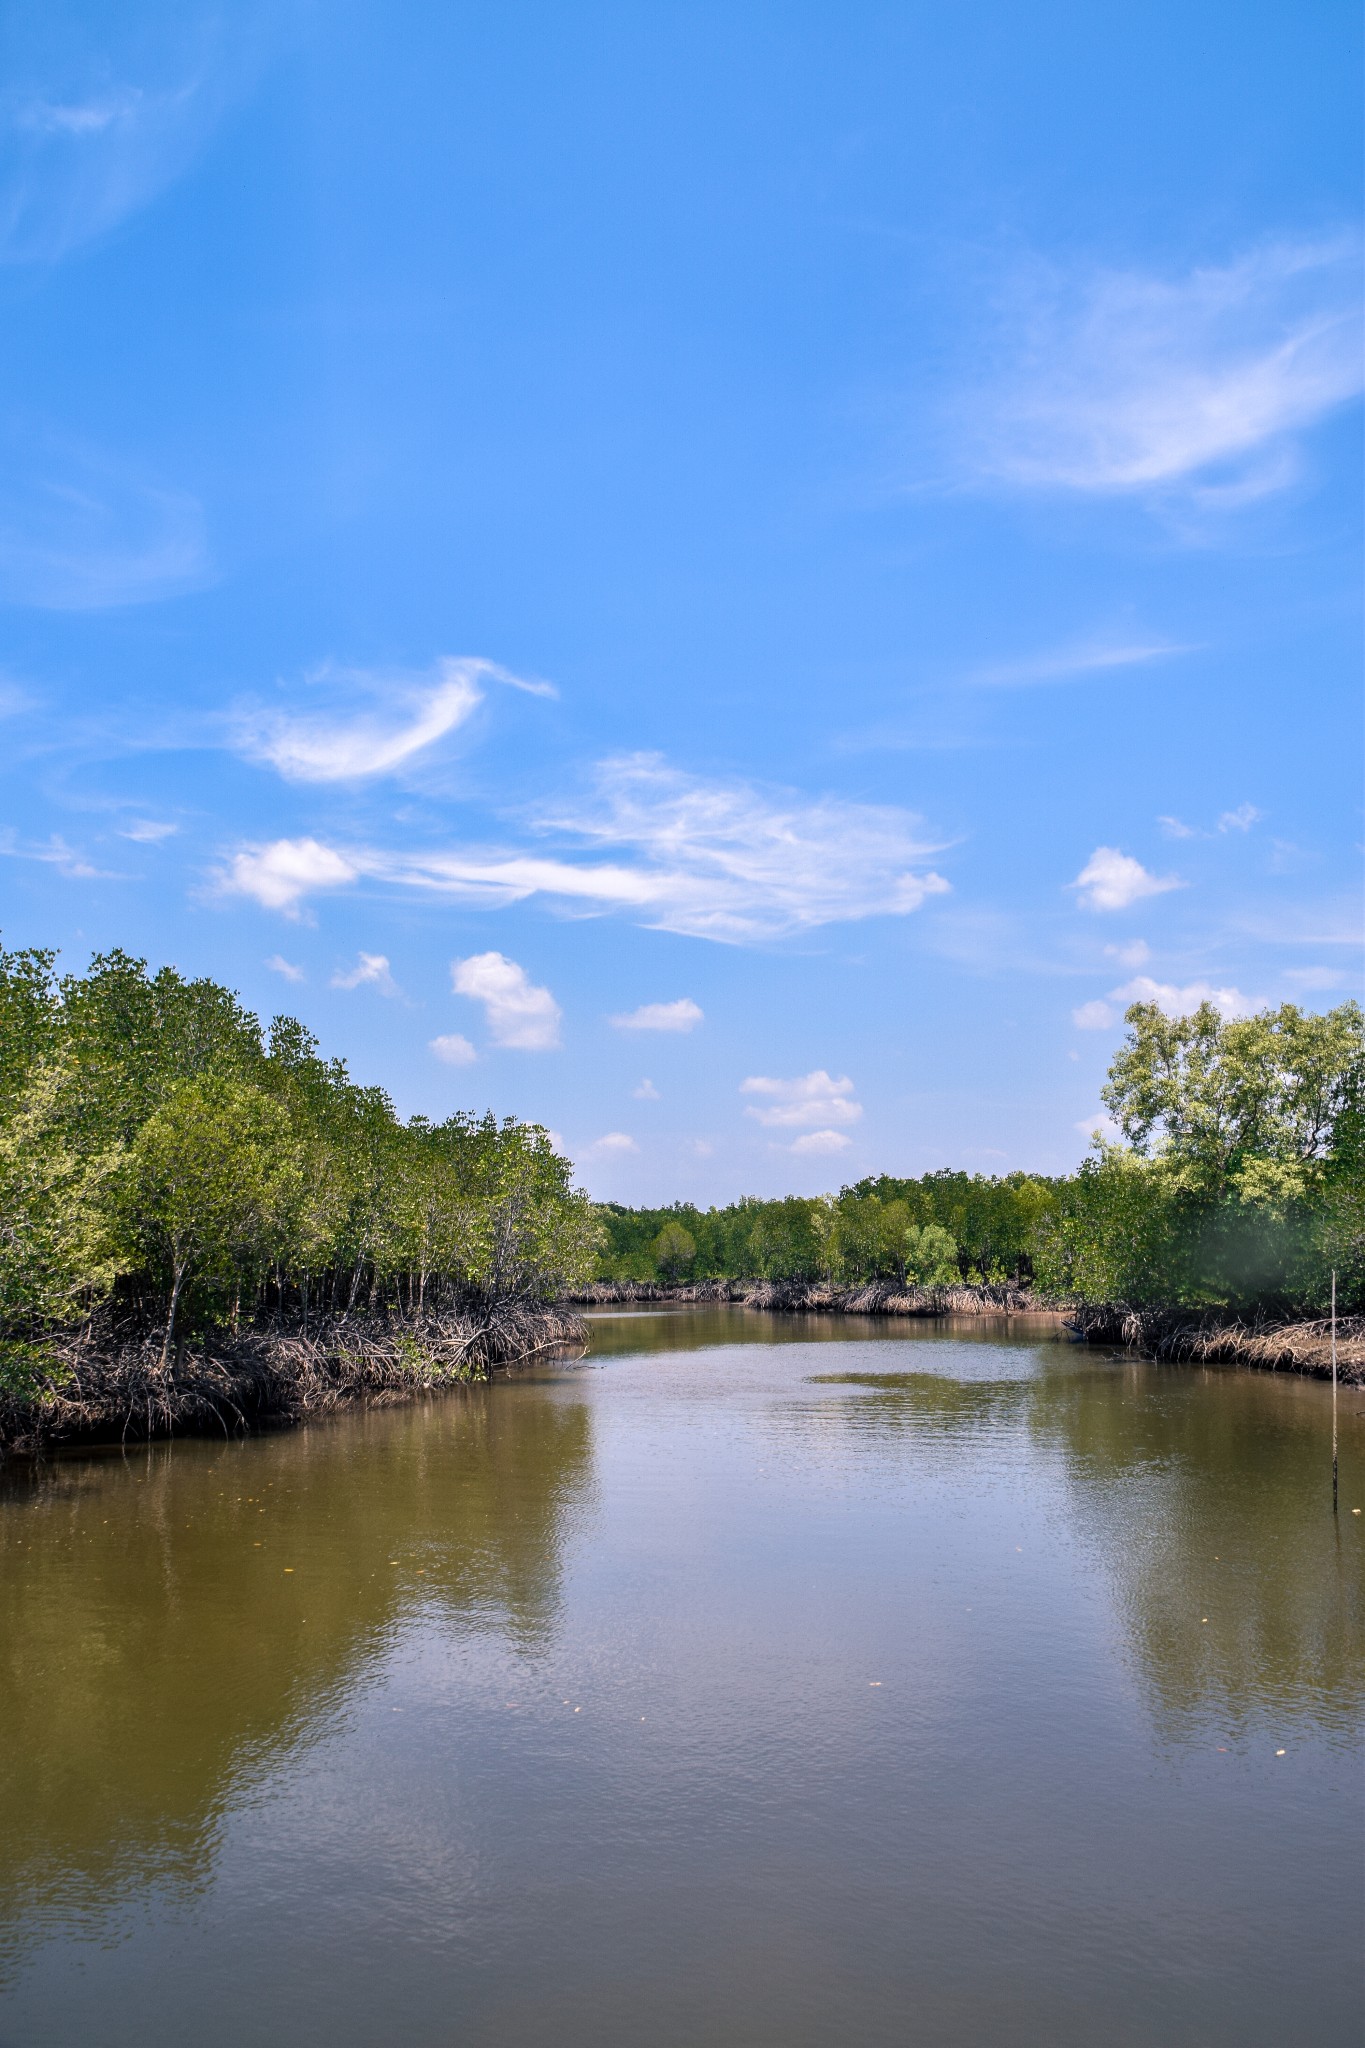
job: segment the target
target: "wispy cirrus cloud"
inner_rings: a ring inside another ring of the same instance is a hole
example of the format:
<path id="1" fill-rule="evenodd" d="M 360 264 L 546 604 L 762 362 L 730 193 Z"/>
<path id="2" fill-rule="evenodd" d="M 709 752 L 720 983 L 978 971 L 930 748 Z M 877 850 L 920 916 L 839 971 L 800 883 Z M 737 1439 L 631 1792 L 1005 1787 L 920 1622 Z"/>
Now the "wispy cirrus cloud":
<path id="1" fill-rule="evenodd" d="M 1331 242 L 1264 243 L 1231 262 L 1172 277 L 1115 269 L 1080 278 L 1037 272 L 1016 286 L 1008 307 L 1009 331 L 1025 339 L 1000 361 L 992 389 L 973 397 L 976 475 L 1006 486 L 1102 496 L 1183 494 L 1211 506 L 1234 507 L 1286 486 L 1299 472 L 1298 444 L 1308 429 L 1361 392 L 1358 243 L 1345 237 Z"/>
<path id="2" fill-rule="evenodd" d="M 1016 688 L 1055 682 L 1065 682 L 1096 674 L 1148 666 L 1193 652 L 1193 647 L 1181 643 L 1125 639 L 1095 640 L 1081 642 L 1017 660 L 985 665 L 971 672 L 966 681 L 980 687 Z"/>
<path id="3" fill-rule="evenodd" d="M 198 500 L 106 452 L 57 437 L 40 428 L 11 426 L 0 440 L 0 600 L 40 609 L 68 612 L 107 609 L 157 601 L 202 586 L 211 574 L 205 523 Z"/>
<path id="4" fill-rule="evenodd" d="M 241 98 L 287 33 L 287 10 L 243 0 L 229 14 L 188 1 L 159 11 L 153 21 L 141 6 L 85 11 L 89 19 L 77 21 L 69 8 L 15 9 L 6 33 L 6 85 L 0 93 L 0 263 L 55 264 L 126 222 L 189 169 L 230 107 Z"/>
<path id="5" fill-rule="evenodd" d="M 0 833 L 0 856 L 53 866 L 66 879 L 77 880 L 103 879 L 120 880 L 127 878 L 114 872 L 100 869 L 78 850 L 69 846 L 62 835 L 54 833 L 45 844 L 22 843 L 13 829 Z"/>
<path id="6" fill-rule="evenodd" d="M 325 709 L 284 712 L 256 706 L 240 707 L 233 722 L 234 745 L 247 758 L 269 765 L 290 781 L 308 783 L 363 781 L 395 772 L 465 724 L 484 701 L 486 683 L 495 682 L 537 695 L 553 695 L 550 684 L 520 679 L 491 661 L 475 657 L 446 657 L 424 674 L 323 667 L 306 679 L 309 687 L 328 696 Z"/>
<path id="7" fill-rule="evenodd" d="M 1185 886 L 1177 876 L 1158 877 L 1146 870 L 1139 861 L 1116 848 L 1103 846 L 1097 848 L 1074 882 L 1066 886 L 1079 891 L 1078 902 L 1087 910 L 1109 912 L 1125 909 L 1140 900 Z"/>
<path id="8" fill-rule="evenodd" d="M 707 781 L 670 768 L 656 756 L 635 755 L 600 764 L 592 794 L 582 804 L 538 812 L 531 830 L 572 843 L 559 853 L 473 847 L 428 850 L 334 847 L 310 838 L 244 846 L 229 858 L 218 886 L 296 916 L 308 895 L 368 880 L 493 909 L 540 895 L 581 915 L 623 912 L 652 927 L 733 943 L 753 942 L 844 920 L 909 913 L 949 885 L 924 862 L 939 847 L 926 841 L 906 811 L 827 798 L 811 800 L 738 781 Z M 585 859 L 584 851 L 610 848 L 616 859 Z"/>

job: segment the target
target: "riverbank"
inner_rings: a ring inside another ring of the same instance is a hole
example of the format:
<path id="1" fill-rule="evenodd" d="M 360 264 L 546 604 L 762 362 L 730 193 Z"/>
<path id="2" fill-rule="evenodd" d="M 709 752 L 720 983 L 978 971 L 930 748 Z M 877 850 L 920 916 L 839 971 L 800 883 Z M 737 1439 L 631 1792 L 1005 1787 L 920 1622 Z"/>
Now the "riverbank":
<path id="1" fill-rule="evenodd" d="M 1214 1310 L 1198 1314 L 1180 1310 L 1132 1309 L 1118 1304 L 1079 1307 L 1068 1312 L 1068 1326 L 1086 1343 L 1122 1346 L 1161 1362 L 1230 1364 L 1271 1371 L 1286 1371 L 1321 1378 L 1331 1377 L 1331 1323 L 1326 1319 L 1303 1320 L 1275 1325 L 1232 1320 Z M 1337 1327 L 1337 1367 L 1342 1385 L 1365 1385 L 1365 1317 L 1340 1318 Z"/>
<path id="2" fill-rule="evenodd" d="M 670 1286 L 654 1282 L 596 1282 L 568 1297 L 575 1305 L 587 1307 L 649 1303 L 725 1303 L 772 1312 L 939 1317 L 953 1315 L 1056 1314 L 1060 1321 L 1062 1312 L 1037 1303 L 1026 1290 L 1011 1286 L 965 1286 L 931 1289 L 873 1284 L 845 1289 L 821 1283 L 761 1280 L 737 1281 L 714 1279 Z"/>
<path id="3" fill-rule="evenodd" d="M 1082 1306 L 1042 1301 L 1025 1289 L 1010 1286 L 900 1289 L 884 1285 L 841 1288 L 815 1283 L 713 1279 L 671 1286 L 648 1282 L 596 1282 L 571 1297 L 581 1307 L 651 1304 L 728 1304 L 772 1312 L 936 1318 L 967 1316 L 1022 1316 L 1049 1321 L 1087 1343 L 1125 1348 L 1159 1362 L 1232 1364 L 1254 1369 L 1329 1378 L 1331 1370 L 1330 1323 L 1324 1319 L 1275 1324 L 1230 1321 L 1225 1312 L 1130 1308 L 1120 1304 Z M 1344 1385 L 1365 1385 L 1365 1316 L 1338 1320 L 1338 1375 Z"/>
<path id="4" fill-rule="evenodd" d="M 308 1327 L 273 1326 L 220 1334 L 196 1347 L 182 1346 L 164 1361 L 157 1335 L 70 1337 L 54 1341 L 51 1367 L 36 1376 L 32 1396 L 0 1395 L 0 1452 L 33 1452 L 49 1445 L 201 1434 L 241 1434 L 262 1426 L 288 1424 L 353 1401 L 392 1402 L 475 1379 L 587 1340 L 584 1325 L 571 1309 L 506 1305 L 484 1311 L 410 1319 L 387 1313 L 336 1316 Z"/>

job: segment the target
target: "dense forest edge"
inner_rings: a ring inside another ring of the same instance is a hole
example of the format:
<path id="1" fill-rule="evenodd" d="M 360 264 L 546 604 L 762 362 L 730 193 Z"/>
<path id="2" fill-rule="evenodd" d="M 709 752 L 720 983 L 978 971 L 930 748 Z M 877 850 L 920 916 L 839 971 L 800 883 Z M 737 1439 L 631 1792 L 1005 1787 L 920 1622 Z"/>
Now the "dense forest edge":
<path id="1" fill-rule="evenodd" d="M 582 1327 L 563 1299 L 592 1275 L 602 1236 L 594 1209 L 542 1128 L 490 1115 L 401 1121 L 384 1090 L 357 1085 L 294 1018 L 277 1016 L 266 1031 L 227 988 L 113 951 L 95 958 L 86 974 L 59 976 L 50 951 L 0 952 L 0 1447 L 104 1436 L 139 1437 L 291 1419 L 357 1397 L 389 1399 L 462 1380 L 582 1338 Z"/>
<path id="2" fill-rule="evenodd" d="M 585 1301 L 724 1298 L 776 1309 L 925 1316 L 1062 1308 L 1077 1335 L 1163 1357 L 1235 1362 L 1312 1372 L 1329 1369 L 1331 1277 L 1337 1276 L 1338 1358 L 1344 1377 L 1365 1380 L 1365 1018 L 1348 1002 L 1320 1015 L 1290 1005 L 1228 1020 L 1208 1003 L 1181 1019 L 1143 1003 L 1127 1011 L 1127 1038 L 1112 1063 L 1102 1098 L 1117 1137 L 1097 1139 L 1081 1169 L 1067 1176 L 983 1175 L 944 1170 L 913 1178 L 878 1175 L 826 1197 L 748 1200 L 704 1211 L 684 1203 L 657 1210 L 599 1206 L 607 1241 Z"/>
<path id="3" fill-rule="evenodd" d="M 288 1015 L 264 1028 L 229 989 L 112 951 L 62 976 L 49 950 L 0 952 L 0 1447 L 106 1435 L 134 1437 L 289 1419 L 353 1398 L 386 1399 L 447 1385 L 582 1339 L 572 1305 L 616 1299 L 728 1299 L 780 1310 L 926 1315 L 1064 1309 L 1079 1335 L 1171 1357 L 1225 1358 L 1315 1372 L 1325 1366 L 1331 1277 L 1336 1274 L 1341 1367 L 1365 1380 L 1365 1020 L 1354 1002 L 1317 1015 L 1290 1005 L 1231 1020 L 1207 1004 L 1183 1019 L 1134 1004 L 1103 1095 L 1113 1129 L 1074 1174 L 876 1176 L 827 1196 L 637 1210 L 589 1201 L 542 1127 L 493 1115 L 401 1120 L 383 1089 L 361 1086 Z"/>

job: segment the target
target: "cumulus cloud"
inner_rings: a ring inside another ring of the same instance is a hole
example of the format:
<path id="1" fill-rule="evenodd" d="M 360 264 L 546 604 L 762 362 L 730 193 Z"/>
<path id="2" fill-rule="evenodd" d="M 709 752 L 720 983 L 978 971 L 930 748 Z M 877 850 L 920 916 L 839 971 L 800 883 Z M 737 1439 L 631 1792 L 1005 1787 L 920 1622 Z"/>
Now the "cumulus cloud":
<path id="1" fill-rule="evenodd" d="M 331 979 L 331 986 L 338 989 L 353 990 L 363 986 L 372 986 L 386 997 L 396 997 L 400 992 L 390 970 L 390 962 L 386 956 L 360 951 L 355 968 L 334 973 Z"/>
<path id="2" fill-rule="evenodd" d="M 1210 506 L 1236 506 L 1286 486 L 1298 474 L 1297 445 L 1304 433 L 1362 389 L 1355 245 L 1338 243 L 1264 245 L 1223 266 L 1209 266 L 1177 278 L 1108 270 L 1085 280 L 1036 277 L 1022 286 L 1010 310 L 1010 331 L 1026 341 L 990 395 L 975 394 L 980 470 L 1010 485 L 1103 495 L 1183 493 Z"/>
<path id="3" fill-rule="evenodd" d="M 1161 983 L 1148 976 L 1139 976 L 1112 992 L 1112 1001 L 1126 1004 L 1139 1002 L 1155 1004 L 1172 1017 L 1188 1015 L 1205 1002 L 1210 1003 L 1227 1018 L 1251 1015 L 1259 1005 L 1259 999 L 1246 996 L 1234 987 L 1217 987 L 1202 979 L 1183 986 Z"/>
<path id="4" fill-rule="evenodd" d="M 660 1093 L 653 1082 L 646 1076 L 632 1092 L 635 1099 L 649 1101 L 657 1101 L 661 1099 Z"/>
<path id="5" fill-rule="evenodd" d="M 740 782 L 709 782 L 674 771 L 655 756 L 634 756 L 601 765 L 594 800 L 574 812 L 540 813 L 532 826 L 541 836 L 556 832 L 579 843 L 559 854 L 474 847 L 409 851 L 348 847 L 344 852 L 307 840 L 244 847 L 229 866 L 220 886 L 291 911 L 306 893 L 364 878 L 481 907 L 501 907 L 539 895 L 586 915 L 622 911 L 648 926 L 735 944 L 765 939 L 844 920 L 908 913 L 949 885 L 921 863 L 933 849 L 918 837 L 910 814 L 898 809 L 767 792 Z M 611 847 L 614 859 L 583 859 L 583 850 Z"/>
<path id="6" fill-rule="evenodd" d="M 624 1132 L 610 1131 L 594 1141 L 587 1149 L 595 1155 L 604 1157 L 619 1156 L 637 1153 L 639 1148 L 634 1138 Z"/>
<path id="7" fill-rule="evenodd" d="M 325 710 L 287 714 L 253 707 L 238 712 L 234 737 L 240 753 L 269 765 L 291 782 L 322 783 L 362 780 L 394 772 L 465 723 L 484 700 L 483 682 L 495 681 L 537 694 L 549 693 L 549 685 L 525 682 L 485 659 L 444 657 L 424 676 L 322 669 L 309 679 L 314 689 L 329 689 L 332 698 Z M 346 710 L 356 700 L 378 704 L 378 708 Z"/>
<path id="8" fill-rule="evenodd" d="M 334 849 L 310 837 L 291 840 L 282 839 L 263 846 L 247 846 L 237 852 L 217 878 L 220 891 L 247 895 L 263 906 L 297 918 L 303 896 L 354 883 L 362 870 Z"/>
<path id="9" fill-rule="evenodd" d="M 429 1041 L 429 1048 L 437 1059 L 450 1066 L 463 1066 L 475 1062 L 478 1056 L 475 1048 L 469 1040 L 459 1033 L 438 1035 Z"/>
<path id="10" fill-rule="evenodd" d="M 795 1139 L 787 1149 L 794 1155 L 801 1156 L 831 1155 L 849 1148 L 851 1141 L 844 1133 L 831 1129 L 810 1131 Z"/>
<path id="11" fill-rule="evenodd" d="M 1190 1014 L 1205 1002 L 1211 1003 L 1225 1018 L 1250 1015 L 1260 1006 L 1259 999 L 1248 997 L 1232 986 L 1217 986 L 1201 978 L 1183 986 L 1159 982 L 1150 976 L 1140 975 L 1109 992 L 1107 999 L 1096 999 L 1085 1003 L 1072 1011 L 1072 1022 L 1078 1030 L 1106 1030 L 1116 1025 L 1129 1003 L 1155 1004 L 1169 1016 L 1176 1017 Z"/>
<path id="12" fill-rule="evenodd" d="M 806 1126 L 830 1126 L 855 1122 L 862 1116 L 862 1107 L 854 1095 L 854 1085 L 848 1077 L 833 1078 L 824 1070 L 815 1070 L 805 1076 L 789 1079 L 756 1076 L 744 1079 L 740 1092 L 758 1099 L 747 1105 L 745 1113 L 767 1128 L 799 1128 Z"/>
<path id="13" fill-rule="evenodd" d="M 541 1051 L 557 1048 L 562 1011 L 547 988 L 533 984 L 523 968 L 499 952 L 491 951 L 451 963 L 452 985 L 456 993 L 484 1004 L 488 1030 L 496 1045 L 511 1049 Z"/>
<path id="14" fill-rule="evenodd" d="M 289 961 L 280 954 L 276 953 L 267 958 L 264 964 L 269 970 L 278 974 L 291 983 L 302 983 L 306 978 L 303 968 Z"/>
<path id="15" fill-rule="evenodd" d="M 1088 1118 L 1083 1118 L 1077 1121 L 1074 1128 L 1085 1137 L 1092 1139 L 1099 1138 L 1108 1144 L 1118 1143 L 1122 1136 L 1119 1126 L 1105 1111 L 1098 1111 Z"/>
<path id="16" fill-rule="evenodd" d="M 1075 881 L 1068 886 L 1080 891 L 1079 901 L 1084 908 L 1100 912 L 1123 910 L 1139 900 L 1183 886 L 1178 878 L 1154 876 L 1136 860 L 1115 848 L 1102 846 L 1097 848 Z"/>
<path id="17" fill-rule="evenodd" d="M 629 1013 L 614 1015 L 609 1020 L 616 1029 L 688 1034 L 704 1020 L 704 1012 L 691 998 L 682 998 L 674 1001 L 646 1004 Z"/>

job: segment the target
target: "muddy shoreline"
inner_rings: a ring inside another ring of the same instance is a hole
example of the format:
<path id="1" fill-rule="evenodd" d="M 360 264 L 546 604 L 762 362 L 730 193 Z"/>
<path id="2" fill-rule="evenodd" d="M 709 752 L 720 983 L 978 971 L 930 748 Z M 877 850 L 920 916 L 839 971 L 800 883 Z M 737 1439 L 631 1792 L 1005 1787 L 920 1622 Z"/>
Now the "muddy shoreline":
<path id="1" fill-rule="evenodd" d="M 469 1381 L 586 1343 L 587 1330 L 571 1307 L 495 1306 L 414 1320 L 391 1314 L 336 1316 L 308 1327 L 273 1324 L 181 1347 L 163 1361 L 159 1336 L 105 1331 L 59 1337 L 32 1398 L 0 1394 L 0 1453 L 36 1453 L 48 1447 L 207 1434 L 243 1435 L 260 1428 L 284 1426 L 349 1403 L 394 1402 Z"/>
<path id="2" fill-rule="evenodd" d="M 1325 1320 L 1243 1321 L 1217 1310 L 1135 1309 L 1122 1304 L 1080 1305 L 1045 1301 L 1018 1287 L 897 1288 L 879 1285 L 843 1289 L 818 1283 L 708 1280 L 671 1286 L 647 1282 L 598 1282 L 571 1297 L 581 1307 L 640 1304 L 727 1303 L 771 1312 L 876 1315 L 927 1318 L 958 1316 L 1024 1316 L 1065 1329 L 1082 1342 L 1126 1349 L 1158 1362 L 1216 1363 L 1327 1378 L 1331 1371 L 1330 1324 Z M 1338 1325 L 1337 1358 L 1342 1385 L 1365 1385 L 1365 1318 L 1342 1318 Z"/>

